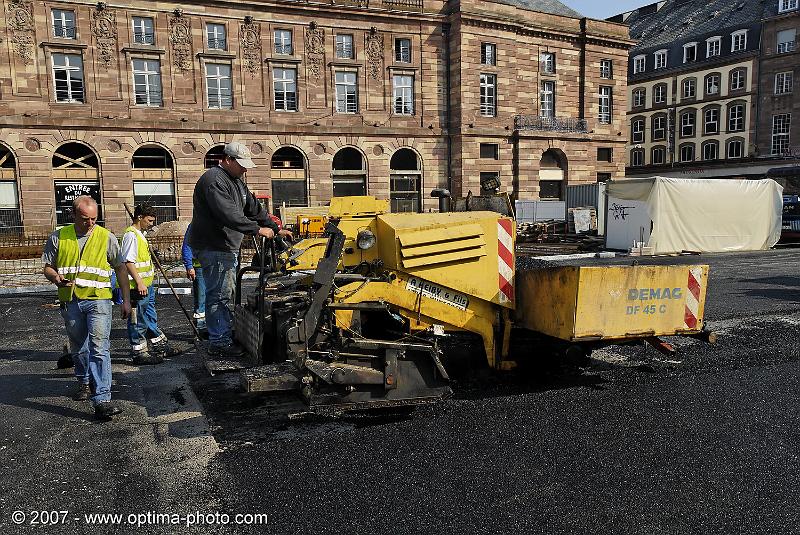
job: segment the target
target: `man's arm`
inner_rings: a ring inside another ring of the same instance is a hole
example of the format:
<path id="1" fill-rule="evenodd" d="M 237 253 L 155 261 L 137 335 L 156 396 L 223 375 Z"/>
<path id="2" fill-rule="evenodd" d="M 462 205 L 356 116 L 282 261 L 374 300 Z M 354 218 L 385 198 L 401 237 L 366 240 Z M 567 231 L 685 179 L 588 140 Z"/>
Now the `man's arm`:
<path id="1" fill-rule="evenodd" d="M 131 310 L 130 291 L 129 284 L 124 284 L 127 280 L 127 272 L 125 263 L 121 263 L 114 268 L 117 280 L 120 281 L 119 287 L 123 296 L 123 302 L 121 306 L 121 311 L 122 319 L 127 319 Z"/>
<path id="2" fill-rule="evenodd" d="M 128 232 L 124 234 L 119 253 L 119 259 L 124 263 L 127 273 L 123 280 L 118 278 L 120 287 L 129 279 L 128 274 L 134 279 L 138 293 L 142 296 L 146 296 L 149 290 L 141 278 L 135 265 L 138 258 L 138 242 L 137 237 L 134 232 Z"/>
<path id="3" fill-rule="evenodd" d="M 55 264 L 58 253 L 58 238 L 56 233 L 54 233 L 49 238 L 45 245 L 43 252 L 42 259 L 44 265 L 43 272 L 44 275 L 47 280 L 59 287 L 66 287 L 72 285 L 71 281 L 66 280 L 62 275 L 58 273 L 57 268 Z"/>
<path id="4" fill-rule="evenodd" d="M 62 275 L 58 273 L 57 268 L 49 264 L 45 264 L 43 271 L 44 275 L 47 280 L 52 283 L 59 287 L 68 287 L 73 283 L 70 281 L 65 279 Z"/>

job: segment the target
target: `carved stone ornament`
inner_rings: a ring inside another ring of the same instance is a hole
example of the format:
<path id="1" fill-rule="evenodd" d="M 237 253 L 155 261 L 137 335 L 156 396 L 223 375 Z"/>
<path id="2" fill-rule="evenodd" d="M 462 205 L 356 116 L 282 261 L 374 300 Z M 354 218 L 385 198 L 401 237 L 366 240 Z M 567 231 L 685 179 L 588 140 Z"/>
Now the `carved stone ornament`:
<path id="1" fill-rule="evenodd" d="M 99 60 L 105 68 L 111 68 L 117 57 L 117 52 L 116 48 L 118 33 L 117 35 L 116 15 L 115 11 L 104 8 L 100 10 L 99 8 L 91 12 L 91 28 L 97 44 Z"/>
<path id="2" fill-rule="evenodd" d="M 10 0 L 7 7 L 8 15 L 8 24 L 11 34 L 11 40 L 13 47 L 15 53 L 22 59 L 25 64 L 31 64 L 34 60 L 35 40 L 33 10 L 33 2 L 24 0 Z"/>
<path id="3" fill-rule="evenodd" d="M 378 80 L 382 79 L 383 73 L 384 45 L 384 40 L 383 35 L 377 32 L 372 32 L 366 35 L 366 44 L 365 49 L 368 61 L 368 68 L 369 74 L 373 79 Z"/>
<path id="4" fill-rule="evenodd" d="M 259 74 L 262 60 L 262 53 L 260 29 L 260 25 L 251 20 L 240 25 L 240 38 L 244 67 L 249 74 L 254 78 Z"/>
<path id="5" fill-rule="evenodd" d="M 182 14 L 176 12 L 175 16 L 170 18 L 169 27 L 169 39 L 172 46 L 173 58 L 173 63 L 180 71 L 185 72 L 191 69 L 192 57 L 192 42 L 190 20 Z"/>
<path id="6" fill-rule="evenodd" d="M 310 76 L 316 79 L 320 79 L 322 75 L 322 66 L 324 62 L 325 44 L 325 40 L 324 29 L 315 26 L 315 28 L 307 28 L 305 36 L 305 48 L 308 65 L 308 69 Z"/>

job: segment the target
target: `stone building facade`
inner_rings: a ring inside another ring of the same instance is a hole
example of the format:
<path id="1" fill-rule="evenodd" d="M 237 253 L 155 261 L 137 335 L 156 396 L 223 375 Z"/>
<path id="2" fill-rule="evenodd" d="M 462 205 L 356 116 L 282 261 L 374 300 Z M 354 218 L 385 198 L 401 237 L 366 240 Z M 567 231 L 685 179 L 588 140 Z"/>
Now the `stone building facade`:
<path id="1" fill-rule="evenodd" d="M 337 0 L 331 3 L 256 0 L 229 2 L 199 0 L 188 4 L 135 0 L 122 4 L 112 2 L 3 0 L 0 33 L 6 45 L 0 55 L 0 219 L 5 227 L 50 228 L 69 219 L 65 208 L 74 196 L 85 192 L 98 198 L 106 225 L 118 231 L 127 223 L 123 204 L 149 200 L 161 208 L 164 218 L 191 218 L 193 185 L 204 169 L 217 161 L 223 144 L 236 139 L 251 147 L 257 167 L 246 178 L 251 189 L 278 204 L 320 205 L 335 195 L 368 194 L 391 200 L 393 211 L 434 210 L 437 201 L 428 196 L 433 188 L 449 188 L 455 197 L 495 186 L 522 199 L 561 196 L 565 183 L 581 183 L 623 174 L 624 160 L 628 29 L 623 25 L 584 19 L 554 0 L 506 0 L 499 2 L 428 0 Z M 608 96 L 599 110 L 601 85 Z"/>

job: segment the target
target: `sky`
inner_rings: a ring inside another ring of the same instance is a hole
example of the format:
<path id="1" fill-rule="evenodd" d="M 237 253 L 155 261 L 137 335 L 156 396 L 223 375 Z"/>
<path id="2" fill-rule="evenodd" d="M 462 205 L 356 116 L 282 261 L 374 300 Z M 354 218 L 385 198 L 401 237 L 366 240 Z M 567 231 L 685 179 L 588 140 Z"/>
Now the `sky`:
<path id="1" fill-rule="evenodd" d="M 654 0 L 561 0 L 561 2 L 582 14 L 588 17 L 598 19 L 604 19 L 614 15 L 635 9 L 653 2 Z"/>

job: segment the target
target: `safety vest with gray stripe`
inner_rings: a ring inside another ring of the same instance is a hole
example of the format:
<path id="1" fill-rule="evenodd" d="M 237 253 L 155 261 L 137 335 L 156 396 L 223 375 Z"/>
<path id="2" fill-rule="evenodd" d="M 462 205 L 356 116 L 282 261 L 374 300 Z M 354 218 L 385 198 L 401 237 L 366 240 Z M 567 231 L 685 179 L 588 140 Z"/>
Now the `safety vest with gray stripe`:
<path id="1" fill-rule="evenodd" d="M 68 225 L 59 230 L 59 237 L 58 252 L 56 261 L 58 273 L 68 280 L 73 282 L 72 286 L 58 288 L 58 297 L 61 302 L 69 302 L 73 298 L 95 300 L 112 298 L 111 279 L 112 270 L 107 258 L 108 252 L 108 243 L 110 232 L 102 227 L 95 225 L 81 252 L 74 225 Z"/>
<path id="2" fill-rule="evenodd" d="M 126 228 L 123 236 L 129 232 L 134 233 L 137 241 L 137 259 L 135 265 L 139 275 L 146 287 L 151 286 L 154 275 L 154 271 L 150 253 L 146 240 L 140 231 L 132 226 Z M 129 273 L 130 288 L 135 289 L 137 284 Z"/>

